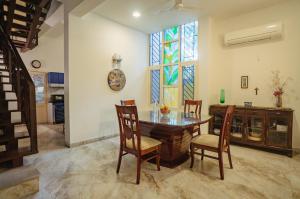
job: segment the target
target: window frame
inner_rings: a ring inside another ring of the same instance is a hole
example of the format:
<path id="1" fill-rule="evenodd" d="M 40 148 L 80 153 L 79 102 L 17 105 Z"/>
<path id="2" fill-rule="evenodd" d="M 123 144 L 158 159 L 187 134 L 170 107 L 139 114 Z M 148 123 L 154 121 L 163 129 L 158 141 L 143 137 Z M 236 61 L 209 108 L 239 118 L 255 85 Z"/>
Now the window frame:
<path id="1" fill-rule="evenodd" d="M 181 46 L 182 38 L 182 25 L 178 25 L 179 31 L 178 35 L 179 33 L 178 39 L 167 41 L 165 41 L 164 35 L 166 29 L 162 30 L 161 47 L 161 63 L 158 65 L 150 65 L 151 62 L 150 57 L 150 52 L 149 55 L 149 64 L 150 66 L 148 67 L 149 73 L 148 71 L 149 77 L 149 88 L 148 86 L 149 91 L 148 92 L 150 96 L 149 99 L 149 104 L 152 105 L 151 86 L 152 85 L 151 72 L 153 70 L 160 70 L 160 92 L 159 103 L 162 104 L 164 103 L 164 88 L 168 87 L 177 88 L 178 92 L 177 107 L 170 107 L 173 108 L 182 108 L 183 104 L 184 104 L 183 97 L 183 85 L 182 72 L 183 67 L 187 67 L 193 65 L 194 67 L 194 99 L 198 98 L 198 94 L 199 86 L 198 80 L 199 74 L 198 76 L 199 60 L 199 32 L 197 29 L 197 51 L 198 55 L 196 60 L 190 61 L 184 61 L 182 62 L 181 58 L 181 54 L 182 44 Z M 178 50 L 178 63 L 174 63 L 164 64 L 164 51 L 165 45 L 174 42 L 178 42 L 179 49 Z M 163 70 L 165 66 L 175 66 L 173 65 L 178 65 L 178 84 L 175 86 L 165 86 L 163 77 L 164 75 L 164 71 Z M 149 42 L 150 44 L 151 33 L 149 36 Z M 199 26 L 196 27 L 199 29 Z"/>

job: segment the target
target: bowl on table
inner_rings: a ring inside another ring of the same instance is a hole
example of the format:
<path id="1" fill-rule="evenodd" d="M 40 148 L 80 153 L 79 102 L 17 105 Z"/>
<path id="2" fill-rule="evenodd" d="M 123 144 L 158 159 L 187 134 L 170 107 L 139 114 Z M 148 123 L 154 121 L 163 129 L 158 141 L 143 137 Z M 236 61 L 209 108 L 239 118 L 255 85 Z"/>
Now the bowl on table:
<path id="1" fill-rule="evenodd" d="M 160 108 L 160 111 L 163 116 L 167 116 L 170 112 L 170 109 L 166 106 L 164 106 Z"/>

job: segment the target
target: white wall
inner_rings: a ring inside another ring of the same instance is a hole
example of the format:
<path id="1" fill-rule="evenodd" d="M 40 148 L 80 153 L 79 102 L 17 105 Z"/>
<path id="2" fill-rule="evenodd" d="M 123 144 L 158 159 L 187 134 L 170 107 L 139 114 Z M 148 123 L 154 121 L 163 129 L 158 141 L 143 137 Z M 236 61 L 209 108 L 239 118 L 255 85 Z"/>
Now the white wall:
<path id="1" fill-rule="evenodd" d="M 246 14 L 227 19 L 213 21 L 211 26 L 212 40 L 208 40 L 209 44 L 208 47 L 212 49 L 212 56 L 209 57 L 208 80 L 207 84 L 209 89 L 208 94 L 209 104 L 214 104 L 219 102 L 219 93 L 221 88 L 225 88 L 226 98 L 226 103 L 242 105 L 246 101 L 252 101 L 255 106 L 261 106 L 274 107 L 275 98 L 273 96 L 271 71 L 279 70 L 284 78 L 290 77 L 294 79 L 288 85 L 283 96 L 283 103 L 284 107 L 289 107 L 295 110 L 294 117 L 294 126 L 293 147 L 300 148 L 300 91 L 299 87 L 300 83 L 300 60 L 299 56 L 300 48 L 300 1 L 294 0 Z M 225 33 L 236 30 L 265 24 L 277 21 L 282 21 L 284 25 L 284 35 L 283 39 L 276 41 L 259 42 L 255 44 L 232 47 L 223 47 L 223 37 Z M 249 75 L 249 89 L 240 89 L 240 78 L 244 75 Z M 258 95 L 255 95 L 254 87 L 259 87 Z"/>
<path id="2" fill-rule="evenodd" d="M 39 45 L 33 49 L 28 51 L 24 53 L 20 52 L 21 57 L 24 63 L 28 69 L 29 73 L 36 72 L 64 72 L 64 32 L 62 23 L 50 29 L 45 33 L 39 37 Z M 55 94 L 64 94 L 64 88 L 55 88 L 47 87 L 47 96 L 49 97 Z M 31 65 L 32 60 L 39 60 L 41 63 L 41 68 L 35 70 Z"/>
<path id="3" fill-rule="evenodd" d="M 63 72 L 64 70 L 64 38 L 63 31 L 61 31 L 60 34 L 54 37 L 53 36 L 49 36 L 47 33 L 39 38 L 39 44 L 37 47 L 32 50 L 28 51 L 24 53 L 20 53 L 22 59 L 29 71 L 35 70 L 31 67 L 31 61 L 34 60 L 40 60 L 42 65 L 42 67 L 37 71 L 50 72 Z"/>
<path id="4" fill-rule="evenodd" d="M 66 99 L 69 99 L 69 106 L 66 113 L 67 119 L 70 122 L 66 129 L 69 136 L 66 140 L 70 145 L 81 142 L 117 134 L 119 132 L 114 104 L 119 104 L 121 99 L 127 99 L 132 98 L 136 100 L 138 108 L 141 109 L 147 104 L 147 74 L 146 70 L 148 62 L 148 37 L 146 34 L 136 31 L 93 14 L 89 14 L 82 18 L 70 15 L 68 19 L 68 50 L 69 62 L 66 68 L 68 75 L 66 78 L 66 95 Z M 114 92 L 108 87 L 107 80 L 107 76 L 110 70 L 112 70 L 111 64 L 112 54 L 119 53 L 123 59 L 121 68 L 125 73 L 127 80 L 125 88 L 119 92 Z"/>

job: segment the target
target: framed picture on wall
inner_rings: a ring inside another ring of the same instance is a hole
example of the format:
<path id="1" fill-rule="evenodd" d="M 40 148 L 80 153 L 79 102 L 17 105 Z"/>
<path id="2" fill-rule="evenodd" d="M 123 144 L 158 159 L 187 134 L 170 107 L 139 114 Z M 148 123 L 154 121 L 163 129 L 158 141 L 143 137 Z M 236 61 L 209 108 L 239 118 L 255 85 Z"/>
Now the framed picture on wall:
<path id="1" fill-rule="evenodd" d="M 241 76 L 241 88 L 243 89 L 247 89 L 248 87 L 248 76 Z"/>

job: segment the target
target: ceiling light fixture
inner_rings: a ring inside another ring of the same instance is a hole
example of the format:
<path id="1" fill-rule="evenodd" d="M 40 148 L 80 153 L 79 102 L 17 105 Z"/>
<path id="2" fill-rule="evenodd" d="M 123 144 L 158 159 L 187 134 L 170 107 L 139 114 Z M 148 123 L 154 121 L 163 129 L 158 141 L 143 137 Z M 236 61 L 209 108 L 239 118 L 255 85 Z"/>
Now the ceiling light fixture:
<path id="1" fill-rule="evenodd" d="M 134 11 L 132 15 L 133 17 L 138 18 L 141 16 L 141 13 L 137 11 Z"/>

